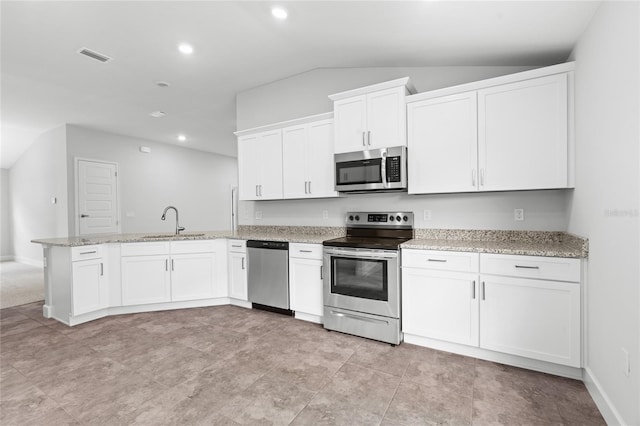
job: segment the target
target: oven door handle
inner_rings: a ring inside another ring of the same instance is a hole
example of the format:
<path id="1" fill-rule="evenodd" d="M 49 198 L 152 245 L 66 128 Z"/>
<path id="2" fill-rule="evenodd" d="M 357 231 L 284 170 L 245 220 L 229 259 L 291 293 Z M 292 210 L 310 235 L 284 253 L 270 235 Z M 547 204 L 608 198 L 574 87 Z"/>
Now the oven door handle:
<path id="1" fill-rule="evenodd" d="M 397 253 L 389 254 L 381 254 L 361 252 L 348 252 L 330 251 L 326 251 L 325 254 L 331 257 L 333 256 L 340 257 L 355 259 L 397 259 Z"/>

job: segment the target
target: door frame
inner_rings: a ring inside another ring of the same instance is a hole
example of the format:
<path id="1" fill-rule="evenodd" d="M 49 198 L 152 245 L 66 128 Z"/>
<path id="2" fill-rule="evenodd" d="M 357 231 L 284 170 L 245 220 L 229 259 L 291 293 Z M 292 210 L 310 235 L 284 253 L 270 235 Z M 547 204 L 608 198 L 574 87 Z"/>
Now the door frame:
<path id="1" fill-rule="evenodd" d="M 80 224 L 79 187 L 79 162 L 82 161 L 114 165 L 116 170 L 116 219 L 117 233 L 121 234 L 121 223 L 120 200 L 120 183 L 118 171 L 119 171 L 119 164 L 116 162 L 107 161 L 82 157 L 73 157 L 74 165 L 74 202 L 75 206 L 74 219 L 74 236 L 80 236 Z"/>

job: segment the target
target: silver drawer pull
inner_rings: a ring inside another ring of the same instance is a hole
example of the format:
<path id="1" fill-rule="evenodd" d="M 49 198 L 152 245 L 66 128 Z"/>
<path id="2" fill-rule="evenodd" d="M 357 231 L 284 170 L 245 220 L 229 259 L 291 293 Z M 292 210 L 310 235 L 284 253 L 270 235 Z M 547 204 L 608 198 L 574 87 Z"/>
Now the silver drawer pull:
<path id="1" fill-rule="evenodd" d="M 243 247 L 241 246 L 243 245 L 232 245 L 232 247 L 239 248 Z"/>
<path id="2" fill-rule="evenodd" d="M 539 269 L 539 266 L 527 266 L 519 265 L 515 265 L 515 268 L 528 269 Z"/>
<path id="3" fill-rule="evenodd" d="M 370 318 L 358 316 L 350 314 L 342 313 L 334 311 L 330 311 L 331 314 L 338 317 L 342 317 L 347 318 L 364 321 L 364 322 L 379 323 L 389 324 L 388 321 Z"/>
<path id="4" fill-rule="evenodd" d="M 302 253 L 312 253 L 312 250 L 298 250 Z"/>
<path id="5" fill-rule="evenodd" d="M 444 263 L 448 261 L 444 259 L 434 259 L 428 258 L 430 259 L 426 259 L 430 262 L 440 262 Z"/>
<path id="6" fill-rule="evenodd" d="M 95 254 L 98 252 L 94 250 L 94 251 L 81 252 L 80 254 L 82 255 L 91 254 Z"/>
<path id="7" fill-rule="evenodd" d="M 476 282 L 474 279 L 471 284 L 472 295 L 472 299 L 476 300 L 476 292 L 475 288 L 476 286 Z"/>

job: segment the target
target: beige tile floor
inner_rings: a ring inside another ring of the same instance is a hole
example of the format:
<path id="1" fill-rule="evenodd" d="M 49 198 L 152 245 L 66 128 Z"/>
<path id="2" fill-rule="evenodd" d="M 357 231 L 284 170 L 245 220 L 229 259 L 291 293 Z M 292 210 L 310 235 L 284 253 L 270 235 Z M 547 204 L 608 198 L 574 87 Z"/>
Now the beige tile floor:
<path id="1" fill-rule="evenodd" d="M 404 344 L 397 347 L 325 330 L 319 326 L 272 313 L 227 306 L 116 316 L 70 328 L 41 316 L 41 302 L 0 310 L 0 425 L 231 425 L 242 424 L 309 425 L 426 425 L 434 424 L 577 425 L 605 424 L 581 382 Z"/>

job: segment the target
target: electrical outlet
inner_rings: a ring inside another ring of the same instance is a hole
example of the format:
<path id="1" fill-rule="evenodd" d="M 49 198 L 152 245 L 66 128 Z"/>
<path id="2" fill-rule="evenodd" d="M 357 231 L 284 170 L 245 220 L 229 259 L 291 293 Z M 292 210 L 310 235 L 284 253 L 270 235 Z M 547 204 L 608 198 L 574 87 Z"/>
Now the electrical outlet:
<path id="1" fill-rule="evenodd" d="M 525 220 L 524 215 L 524 209 L 514 209 L 514 220 L 517 221 L 523 221 Z"/>
<path id="2" fill-rule="evenodd" d="M 329 218 L 329 214 L 327 210 L 323 210 L 322 213 L 322 215 L 323 219 L 327 219 Z"/>
<path id="3" fill-rule="evenodd" d="M 262 218 L 262 211 L 256 210 L 255 213 L 255 219 L 257 220 L 261 220 Z"/>
<path id="4" fill-rule="evenodd" d="M 431 210 L 424 210 L 423 213 L 423 218 L 426 222 L 427 221 L 431 220 Z"/>
<path id="5" fill-rule="evenodd" d="M 622 350 L 623 371 L 625 375 L 625 376 L 629 377 L 631 368 L 630 367 L 630 363 L 629 352 L 625 348 L 621 348 Z"/>

